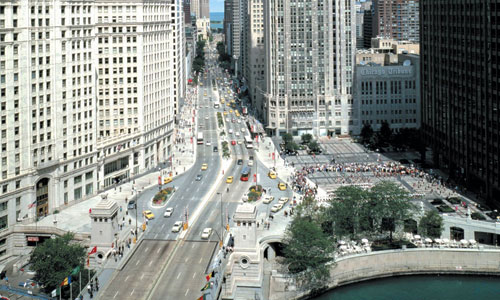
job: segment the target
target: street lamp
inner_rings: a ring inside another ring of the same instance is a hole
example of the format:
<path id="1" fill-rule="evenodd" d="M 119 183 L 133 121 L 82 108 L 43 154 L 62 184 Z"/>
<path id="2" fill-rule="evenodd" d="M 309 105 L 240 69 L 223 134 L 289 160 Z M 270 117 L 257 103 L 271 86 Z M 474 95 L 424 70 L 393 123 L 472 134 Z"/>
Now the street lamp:
<path id="1" fill-rule="evenodd" d="M 221 229 L 221 238 L 220 236 L 221 242 L 221 248 L 224 241 L 224 237 L 223 220 L 223 209 L 222 198 L 222 194 L 223 193 L 219 192 L 216 194 L 220 195 L 220 205 Z"/>

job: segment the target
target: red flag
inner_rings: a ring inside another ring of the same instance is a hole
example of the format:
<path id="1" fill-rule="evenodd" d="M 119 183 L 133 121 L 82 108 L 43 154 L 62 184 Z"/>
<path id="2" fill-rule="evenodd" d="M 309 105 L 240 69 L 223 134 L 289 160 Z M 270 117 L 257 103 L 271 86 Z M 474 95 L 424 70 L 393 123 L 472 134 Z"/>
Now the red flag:
<path id="1" fill-rule="evenodd" d="M 206 280 L 209 281 L 212 276 L 211 275 L 213 274 L 208 274 L 210 275 L 206 275 Z"/>
<path id="2" fill-rule="evenodd" d="M 254 174 L 254 182 L 257 182 L 257 174 Z"/>
<path id="3" fill-rule="evenodd" d="M 93 249 L 87 254 L 90 255 L 95 254 L 97 251 L 97 246 L 93 247 Z"/>
<path id="4" fill-rule="evenodd" d="M 87 266 L 91 265 L 90 264 L 89 258 L 87 258 Z"/>

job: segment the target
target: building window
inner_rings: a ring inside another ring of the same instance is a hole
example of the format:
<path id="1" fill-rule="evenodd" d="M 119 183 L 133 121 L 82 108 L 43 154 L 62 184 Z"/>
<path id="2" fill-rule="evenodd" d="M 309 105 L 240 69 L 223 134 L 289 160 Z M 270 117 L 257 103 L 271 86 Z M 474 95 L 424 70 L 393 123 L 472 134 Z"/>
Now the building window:
<path id="1" fill-rule="evenodd" d="M 0 229 L 4 229 L 8 227 L 8 215 L 4 215 L 6 216 L 0 217 Z"/>
<path id="2" fill-rule="evenodd" d="M 82 180 L 82 176 L 80 175 L 75 177 L 74 178 L 74 184 L 77 184 L 81 182 Z"/>
<path id="3" fill-rule="evenodd" d="M 82 188 L 80 187 L 74 190 L 74 200 L 78 200 L 82 198 Z"/>

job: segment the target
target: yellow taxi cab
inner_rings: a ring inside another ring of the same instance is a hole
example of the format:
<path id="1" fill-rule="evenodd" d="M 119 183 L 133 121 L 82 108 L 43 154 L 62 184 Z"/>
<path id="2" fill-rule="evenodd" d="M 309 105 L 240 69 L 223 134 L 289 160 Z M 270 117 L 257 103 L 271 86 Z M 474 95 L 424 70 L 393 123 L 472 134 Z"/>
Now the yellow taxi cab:
<path id="1" fill-rule="evenodd" d="M 200 86 L 203 86 L 203 82 L 200 82 Z"/>
<path id="2" fill-rule="evenodd" d="M 205 91 L 204 96 L 207 96 L 207 93 Z"/>
<path id="3" fill-rule="evenodd" d="M 228 90 L 227 93 L 230 94 L 231 94 L 231 90 Z"/>
<path id="4" fill-rule="evenodd" d="M 154 219 L 155 216 L 154 215 L 152 212 L 153 211 L 147 210 L 142 212 L 144 213 L 143 214 L 145 218 L 149 220 Z"/>
<path id="5" fill-rule="evenodd" d="M 201 170 L 203 171 L 208 169 L 208 164 L 204 163 L 205 164 L 202 164 Z"/>
<path id="6" fill-rule="evenodd" d="M 225 102 L 224 98 L 221 98 L 220 103 L 222 104 L 226 103 Z"/>
<path id="7" fill-rule="evenodd" d="M 231 109 L 230 108 L 229 113 L 233 113 L 233 110 Z"/>
<path id="8" fill-rule="evenodd" d="M 167 184 L 173 181 L 173 178 L 171 177 L 166 177 L 168 178 L 164 178 L 164 184 Z"/>
<path id="9" fill-rule="evenodd" d="M 276 179 L 277 178 L 277 174 L 273 171 L 271 171 L 268 173 L 268 177 L 272 179 Z"/>
<path id="10" fill-rule="evenodd" d="M 223 114 L 225 115 L 223 116 L 225 116 L 229 115 L 228 114 L 227 110 L 226 112 L 225 110 Z"/>
<path id="11" fill-rule="evenodd" d="M 240 117 L 240 115 L 238 111 L 236 109 L 235 113 L 236 117 Z"/>
<path id="12" fill-rule="evenodd" d="M 280 182 L 278 185 L 279 190 L 283 191 L 286 190 L 287 187 L 286 187 L 285 183 Z"/>
<path id="13" fill-rule="evenodd" d="M 231 105 L 230 102 L 228 102 L 225 104 L 229 107 Z"/>
<path id="14" fill-rule="evenodd" d="M 228 178 L 227 176 L 226 183 L 231 184 L 233 181 L 233 176 L 229 176 Z"/>

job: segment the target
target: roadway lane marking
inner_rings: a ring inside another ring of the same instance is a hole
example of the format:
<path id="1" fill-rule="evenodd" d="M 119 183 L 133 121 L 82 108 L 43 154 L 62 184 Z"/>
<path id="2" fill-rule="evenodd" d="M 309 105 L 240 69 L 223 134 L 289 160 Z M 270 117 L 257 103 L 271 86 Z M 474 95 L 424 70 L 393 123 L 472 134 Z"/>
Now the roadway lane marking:
<path id="1" fill-rule="evenodd" d="M 166 238 L 168 241 L 169 237 L 170 234 L 167 234 Z"/>
<path id="2" fill-rule="evenodd" d="M 127 276 L 125 280 L 125 282 L 128 280 L 129 276 Z"/>
<path id="3" fill-rule="evenodd" d="M 196 272 L 194 273 L 192 278 L 194 279 L 196 275 Z"/>
<path id="4" fill-rule="evenodd" d="M 145 274 L 144 272 L 141 276 L 140 280 L 142 280 Z"/>
<path id="5" fill-rule="evenodd" d="M 165 224 L 163 224 L 161 228 L 162 230 L 164 228 Z"/>
<path id="6" fill-rule="evenodd" d="M 177 278 L 178 280 L 181 274 L 181 271 L 177 276 L 176 280 Z"/>
<path id="7" fill-rule="evenodd" d="M 195 243 L 193 243 L 192 248 L 196 247 L 195 246 Z"/>
<path id="8" fill-rule="evenodd" d="M 201 256 L 199 263 L 201 264 L 202 263 L 202 259 L 203 259 Z"/>
<path id="9" fill-rule="evenodd" d="M 149 249 L 149 248 L 148 246 L 145 251 L 146 253 Z"/>
<path id="10" fill-rule="evenodd" d="M 187 289 L 185 295 L 186 297 L 189 292 L 189 289 Z"/>
<path id="11" fill-rule="evenodd" d="M 151 260 L 149 264 L 150 267 L 153 262 L 153 260 Z"/>
<path id="12" fill-rule="evenodd" d="M 132 296 L 135 290 L 135 287 L 130 294 Z"/>
<path id="13" fill-rule="evenodd" d="M 158 233 L 157 233 L 154 238 L 156 239 L 158 237 Z"/>
<path id="14" fill-rule="evenodd" d="M 136 263 L 136 267 L 140 262 L 140 260 L 139 259 Z"/>
<path id="15" fill-rule="evenodd" d="M 186 263 L 188 260 L 188 258 L 186 258 L 185 261 Z"/>
<path id="16" fill-rule="evenodd" d="M 157 252 L 157 254 L 160 252 L 161 248 L 159 248 Z"/>
<path id="17" fill-rule="evenodd" d="M 118 293 L 118 291 L 117 291 L 114 296 L 113 299 L 115 299 L 117 297 Z"/>

